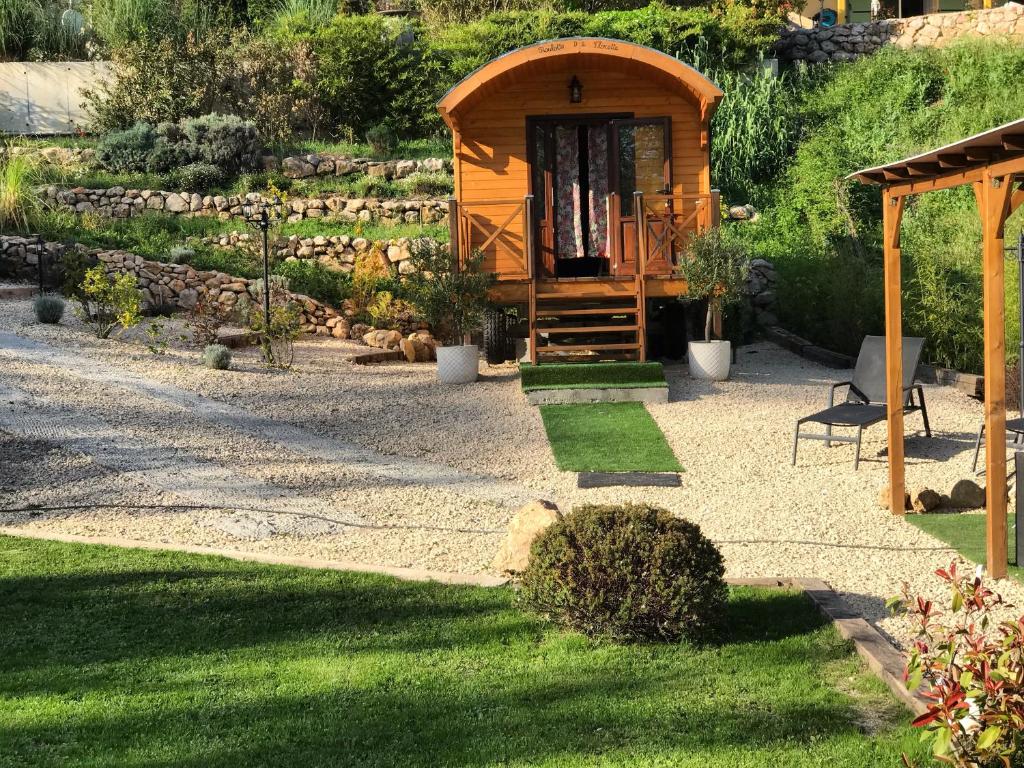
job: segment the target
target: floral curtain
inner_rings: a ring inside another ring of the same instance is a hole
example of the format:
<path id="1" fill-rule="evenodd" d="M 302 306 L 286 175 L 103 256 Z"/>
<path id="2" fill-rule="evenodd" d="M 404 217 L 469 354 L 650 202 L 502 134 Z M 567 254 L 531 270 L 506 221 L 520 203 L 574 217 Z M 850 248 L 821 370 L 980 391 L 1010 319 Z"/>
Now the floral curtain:
<path id="1" fill-rule="evenodd" d="M 604 126 L 593 126 L 588 129 L 588 157 L 589 201 L 588 213 L 589 225 L 589 256 L 608 258 L 608 217 L 607 204 L 609 188 L 608 167 L 608 132 Z"/>
<path id="2" fill-rule="evenodd" d="M 605 126 L 586 127 L 582 133 L 586 136 L 588 189 L 584 200 L 581 181 L 580 152 L 580 129 L 576 126 L 566 127 L 558 126 L 555 132 L 556 172 L 555 189 L 556 226 L 556 250 L 559 258 L 608 257 L 608 224 L 607 197 L 609 189 L 608 168 L 608 136 Z M 584 209 L 586 213 L 586 232 L 584 232 Z"/>
<path id="3" fill-rule="evenodd" d="M 555 193 L 556 221 L 557 225 L 556 238 L 556 250 L 559 258 L 577 258 L 585 256 L 582 224 L 578 131 L 576 126 L 568 127 L 558 126 L 555 132 L 556 168 Z"/>

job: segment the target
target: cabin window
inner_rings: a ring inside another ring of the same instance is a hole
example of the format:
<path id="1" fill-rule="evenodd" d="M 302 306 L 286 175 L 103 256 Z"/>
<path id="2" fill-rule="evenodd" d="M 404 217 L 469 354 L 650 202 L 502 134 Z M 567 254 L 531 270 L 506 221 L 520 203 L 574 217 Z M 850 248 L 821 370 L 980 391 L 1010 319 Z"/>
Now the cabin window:
<path id="1" fill-rule="evenodd" d="M 615 121 L 618 158 L 618 192 L 620 196 L 620 210 L 623 217 L 634 216 L 634 193 L 639 191 L 645 195 L 656 195 L 667 194 L 671 191 L 668 164 L 669 151 L 668 142 L 668 118 L 656 118 L 645 120 Z"/>

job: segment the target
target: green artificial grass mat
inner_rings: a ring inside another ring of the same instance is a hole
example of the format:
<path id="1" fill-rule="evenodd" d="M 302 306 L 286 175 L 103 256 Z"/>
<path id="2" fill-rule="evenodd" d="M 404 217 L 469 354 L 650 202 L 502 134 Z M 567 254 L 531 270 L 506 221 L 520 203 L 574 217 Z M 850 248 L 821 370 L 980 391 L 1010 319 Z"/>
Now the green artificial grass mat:
<path id="1" fill-rule="evenodd" d="M 726 607 L 724 638 L 703 647 L 672 644 L 617 645 L 563 632 L 517 609 L 514 591 L 398 581 L 383 576 L 264 565 L 182 553 L 145 551 L 0 537 L 0 764 L 41 768 L 268 768 L 491 766 L 741 768 L 840 766 L 858 768 L 899 765 L 901 750 L 922 766 L 927 756 L 907 722 L 911 718 L 802 594 L 781 590 L 733 589 Z"/>
<path id="2" fill-rule="evenodd" d="M 557 466 L 564 471 L 593 471 L 616 472 L 620 471 L 681 472 L 682 468 L 662 432 L 643 404 L 639 402 L 541 405 L 540 411 Z"/>
<path id="3" fill-rule="evenodd" d="M 967 512 L 963 513 L 945 513 L 905 516 L 905 520 L 922 530 L 952 546 L 964 557 L 976 563 L 985 564 L 987 560 L 986 514 L 982 512 Z M 1008 526 L 1009 533 L 1008 541 L 1009 575 L 1024 583 L 1024 568 L 1013 565 L 1015 544 L 1015 527 L 1013 515 L 1009 515 Z"/>
<path id="4" fill-rule="evenodd" d="M 604 363 L 520 365 L 522 388 L 524 392 L 553 389 L 616 388 L 645 388 L 666 386 L 662 363 L 609 362 Z"/>

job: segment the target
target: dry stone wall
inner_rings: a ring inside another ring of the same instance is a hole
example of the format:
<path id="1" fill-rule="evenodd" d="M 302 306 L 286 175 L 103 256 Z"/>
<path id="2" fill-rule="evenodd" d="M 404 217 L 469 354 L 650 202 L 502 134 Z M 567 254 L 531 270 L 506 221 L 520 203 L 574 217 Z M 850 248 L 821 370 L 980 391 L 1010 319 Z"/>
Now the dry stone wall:
<path id="1" fill-rule="evenodd" d="M 87 213 L 116 218 L 125 218 L 152 211 L 159 211 L 167 214 L 216 216 L 224 220 L 243 217 L 245 205 L 264 205 L 289 222 L 315 218 L 327 218 L 343 222 L 378 222 L 386 225 L 402 223 L 432 224 L 447 221 L 448 200 L 429 199 L 399 200 L 368 198 L 349 198 L 339 195 L 325 195 L 321 197 L 290 199 L 283 203 L 280 198 L 253 193 L 242 196 L 202 195 L 195 192 L 127 189 L 119 186 L 103 189 L 72 188 L 68 190 L 49 185 L 44 191 L 45 198 L 57 206 L 80 214 Z"/>
<path id="2" fill-rule="evenodd" d="M 924 47 L 940 47 L 958 39 L 969 37 L 997 37 L 1020 40 L 1024 38 L 1024 5 L 1012 2 L 1001 7 L 990 9 L 932 14 L 899 19 L 882 19 L 870 22 L 848 24 L 827 28 L 784 30 L 776 46 L 776 53 L 781 59 L 814 63 L 851 61 L 860 56 L 874 53 L 884 46 L 893 45 L 901 48 Z"/>
<path id="3" fill-rule="evenodd" d="M 451 160 L 443 158 L 429 158 L 421 160 L 399 160 L 377 161 L 367 158 L 356 158 L 346 155 L 342 155 L 311 153 L 311 154 L 287 157 L 281 161 L 281 171 L 287 178 L 300 179 L 321 176 L 342 176 L 363 174 L 390 180 L 405 178 L 415 173 L 436 173 L 449 172 L 453 169 Z"/>

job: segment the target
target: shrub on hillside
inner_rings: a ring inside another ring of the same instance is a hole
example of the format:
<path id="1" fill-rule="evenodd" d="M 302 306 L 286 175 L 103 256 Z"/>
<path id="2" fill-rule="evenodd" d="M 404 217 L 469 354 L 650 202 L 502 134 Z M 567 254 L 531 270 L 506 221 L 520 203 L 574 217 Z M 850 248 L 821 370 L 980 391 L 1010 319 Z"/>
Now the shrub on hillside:
<path id="1" fill-rule="evenodd" d="M 40 295 L 33 301 L 33 310 L 38 322 L 46 324 L 55 324 L 59 323 L 63 315 L 65 307 L 65 302 L 59 296 L 45 295 Z"/>
<path id="2" fill-rule="evenodd" d="M 376 157 L 385 158 L 389 157 L 396 151 L 399 141 L 398 137 L 392 126 L 385 122 L 369 128 L 366 133 L 366 139 L 373 153 Z"/>
<path id="3" fill-rule="evenodd" d="M 174 185 L 183 190 L 194 191 L 207 191 L 217 187 L 224 182 L 224 172 L 218 166 L 208 163 L 197 162 L 184 165 L 171 172 L 171 178 Z"/>
<path id="4" fill-rule="evenodd" d="M 101 138 L 97 146 L 97 158 L 105 169 L 118 173 L 142 172 L 149 169 L 151 155 L 153 151 L 157 136 L 153 126 L 143 121 L 139 121 L 127 129 L 110 131 Z"/>
<path id="5" fill-rule="evenodd" d="M 351 293 L 352 279 L 350 274 L 330 269 L 317 261 L 294 260 L 282 262 L 274 268 L 274 273 L 286 277 L 290 288 L 293 292 L 309 296 L 334 307 L 340 307 Z"/>
<path id="6" fill-rule="evenodd" d="M 622 641 L 665 640 L 705 640 L 720 626 L 727 597 L 722 556 L 713 543 L 704 536 L 698 526 L 653 506 L 629 505 L 582 505 L 548 528 L 533 542 L 529 563 L 523 575 L 521 594 L 524 605 L 564 626 L 591 636 L 603 636 Z"/>
<path id="7" fill-rule="evenodd" d="M 226 346 L 219 344 L 209 344 L 203 349 L 202 358 L 202 362 L 206 367 L 217 370 L 225 370 L 229 368 L 231 364 L 232 358 L 231 352 Z"/>
<path id="8" fill-rule="evenodd" d="M 237 116 L 212 113 L 198 117 L 185 119 L 180 124 L 180 143 L 184 145 L 191 162 L 213 165 L 229 174 L 256 169 L 263 146 L 256 125 Z"/>

